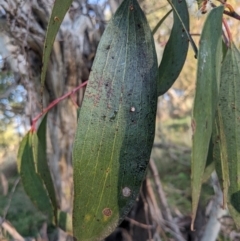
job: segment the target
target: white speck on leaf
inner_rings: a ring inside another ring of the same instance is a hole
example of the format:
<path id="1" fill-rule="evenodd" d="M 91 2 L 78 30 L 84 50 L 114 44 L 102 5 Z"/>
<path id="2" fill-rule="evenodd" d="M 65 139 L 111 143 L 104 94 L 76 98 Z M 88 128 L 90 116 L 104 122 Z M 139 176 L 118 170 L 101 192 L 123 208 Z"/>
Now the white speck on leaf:
<path id="1" fill-rule="evenodd" d="M 131 194 L 131 189 L 127 187 L 125 187 L 122 189 L 122 193 L 124 197 L 129 197 Z"/>

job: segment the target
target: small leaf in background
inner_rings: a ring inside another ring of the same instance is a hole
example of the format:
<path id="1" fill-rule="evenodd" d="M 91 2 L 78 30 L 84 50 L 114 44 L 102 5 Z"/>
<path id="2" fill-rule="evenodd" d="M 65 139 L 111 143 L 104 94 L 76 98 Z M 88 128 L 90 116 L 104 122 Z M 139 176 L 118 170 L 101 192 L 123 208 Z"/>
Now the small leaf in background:
<path id="1" fill-rule="evenodd" d="M 81 241 L 100 241 L 110 234 L 123 220 L 134 204 L 145 176 L 150 156 L 154 138 L 155 123 L 157 103 L 157 89 L 158 67 L 155 47 L 151 31 L 145 16 L 136 0 L 124 0 L 107 27 L 100 41 L 81 108 L 73 150 L 74 186 L 73 231 L 76 238 Z"/>
<path id="2" fill-rule="evenodd" d="M 20 174 L 22 183 L 25 190 L 27 194 L 36 207 L 51 220 L 53 216 L 53 212 L 50 200 L 46 189 L 41 178 L 40 177 L 36 172 L 34 161 L 33 148 L 33 134 L 32 132 L 28 132 L 23 139 L 20 144 L 20 145 L 17 158 L 18 170 Z"/>
<path id="3" fill-rule="evenodd" d="M 57 222 L 57 208 L 58 208 L 55 191 L 49 167 L 47 157 L 47 141 L 46 137 L 47 121 L 47 114 L 46 114 L 41 122 L 37 131 L 37 135 L 33 133 L 33 137 L 34 149 L 35 156 L 34 161 L 37 168 L 37 173 L 39 174 L 43 181 L 47 190 L 53 206 L 54 208 L 55 218 Z"/>
<path id="4" fill-rule="evenodd" d="M 195 229 L 193 227 L 199 200 L 203 176 L 207 158 L 210 140 L 212 133 L 217 106 L 220 77 L 220 70 L 222 55 L 222 41 L 221 37 L 222 31 L 222 21 L 223 7 L 221 6 L 212 10 L 207 17 L 203 29 L 201 36 L 198 57 L 197 75 L 196 92 L 195 96 L 192 121 L 193 133 L 192 159 L 191 164 L 191 173 L 192 195 L 192 220 L 191 229 Z"/>
<path id="5" fill-rule="evenodd" d="M 59 0 L 55 0 L 54 3 L 49 22 L 47 27 L 47 31 L 44 45 L 43 54 L 42 64 L 41 81 L 41 86 L 43 87 L 44 85 L 47 69 L 50 56 L 52 49 L 53 44 L 58 31 L 66 13 L 71 5 L 71 4 L 73 0 L 63 0 L 65 1 Z"/>
<path id="6" fill-rule="evenodd" d="M 227 152 L 227 157 L 229 172 L 229 179 L 230 183 L 228 191 L 228 207 L 231 214 L 237 226 L 240 227 L 240 157 L 239 153 L 240 139 L 240 55 L 239 51 L 233 43 L 231 43 L 224 60 L 221 73 L 221 83 L 219 101 L 219 112 L 221 113 L 222 121 L 223 125 L 222 130 L 226 139 L 224 144 Z"/>
<path id="7" fill-rule="evenodd" d="M 170 37 L 168 41 L 164 50 L 163 56 L 159 68 L 158 92 L 159 96 L 164 94 L 173 84 L 179 75 L 185 62 L 187 54 L 189 43 L 188 37 L 175 11 L 173 10 L 174 22 Z M 182 20 L 184 24 L 187 31 L 189 31 L 189 15 L 187 6 L 185 0 L 181 1 L 173 0 L 172 3 L 175 7 L 175 8 Z"/>

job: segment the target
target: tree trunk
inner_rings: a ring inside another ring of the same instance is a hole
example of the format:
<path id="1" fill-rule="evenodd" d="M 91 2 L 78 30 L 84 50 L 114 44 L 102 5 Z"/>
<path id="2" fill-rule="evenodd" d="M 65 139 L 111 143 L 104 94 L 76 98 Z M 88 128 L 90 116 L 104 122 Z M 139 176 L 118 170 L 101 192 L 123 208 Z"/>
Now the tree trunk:
<path id="1" fill-rule="evenodd" d="M 48 21 L 54 0 L 1 0 L 0 5 L 1 32 L 0 37 L 0 46 L 1 54 L 8 63 L 15 76 L 16 83 L 23 85 L 27 91 L 27 98 L 25 108 L 27 122 L 29 127 L 30 122 L 41 110 L 40 80 L 43 46 Z M 54 44 L 46 76 L 45 89 L 43 97 L 44 108 L 52 101 L 64 94 L 88 79 L 89 74 L 99 40 L 104 28 L 103 19 L 103 10 L 97 5 L 89 4 L 84 0 L 73 3 L 63 22 Z M 55 184 L 58 201 L 62 210 L 71 211 L 72 205 L 72 192 L 73 188 L 72 175 L 72 162 L 71 157 L 73 140 L 76 128 L 77 118 L 76 114 L 77 112 L 76 107 L 72 100 L 68 99 L 63 101 L 51 110 L 48 116 L 48 132 L 47 151 L 49 160 L 49 164 Z M 79 90 L 74 97 L 75 101 L 80 105 L 83 95 L 83 90 Z M 89 14 L 90 12 L 96 16 L 91 18 Z"/>

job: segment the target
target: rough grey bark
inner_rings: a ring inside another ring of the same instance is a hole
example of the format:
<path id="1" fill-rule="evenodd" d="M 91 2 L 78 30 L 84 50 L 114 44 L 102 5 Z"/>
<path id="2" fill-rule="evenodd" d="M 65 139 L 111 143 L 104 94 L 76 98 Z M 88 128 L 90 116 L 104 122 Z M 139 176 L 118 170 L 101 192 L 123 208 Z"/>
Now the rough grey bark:
<path id="1" fill-rule="evenodd" d="M 40 81 L 41 63 L 44 40 L 48 21 L 54 0 L 0 0 L 0 17 L 1 21 L 0 34 L 0 53 L 9 65 L 15 76 L 16 83 L 21 84 L 27 89 L 27 99 L 25 110 L 28 123 L 41 111 Z M 54 45 L 46 77 L 45 89 L 43 99 L 45 108 L 52 101 L 71 90 L 82 82 L 88 79 L 89 74 L 94 57 L 97 45 L 104 28 L 104 22 L 103 9 L 98 5 L 90 4 L 85 0 L 74 2 L 64 20 Z M 72 206 L 72 168 L 71 161 L 72 143 L 76 127 L 76 108 L 72 101 L 69 99 L 63 101 L 54 108 L 48 115 L 48 151 L 49 163 L 57 192 L 58 201 L 60 206 L 63 210 L 70 211 Z M 80 90 L 75 96 L 76 102 L 80 104 L 83 94 L 83 90 Z"/>

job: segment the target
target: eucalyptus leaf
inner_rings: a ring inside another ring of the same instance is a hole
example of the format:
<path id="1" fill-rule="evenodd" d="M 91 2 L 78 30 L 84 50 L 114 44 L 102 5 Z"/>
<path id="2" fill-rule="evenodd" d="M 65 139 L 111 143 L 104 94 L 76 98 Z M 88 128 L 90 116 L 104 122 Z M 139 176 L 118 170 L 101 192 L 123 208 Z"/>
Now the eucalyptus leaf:
<path id="1" fill-rule="evenodd" d="M 46 114 L 41 122 L 37 131 L 37 135 L 33 133 L 33 141 L 34 145 L 33 146 L 33 150 L 35 154 L 35 159 L 34 157 L 35 164 L 37 167 L 37 173 L 39 174 L 43 181 L 47 190 L 52 203 L 53 208 L 54 206 L 55 222 L 57 222 L 57 211 L 58 207 L 56 197 L 54 186 L 51 175 L 48 163 L 47 154 L 47 140 L 46 136 L 47 122 L 47 114 Z"/>
<path id="2" fill-rule="evenodd" d="M 17 157 L 18 170 L 20 174 L 22 183 L 25 190 L 27 194 L 36 207 L 44 214 L 45 214 L 48 220 L 52 220 L 53 212 L 51 202 L 46 189 L 41 178 L 37 173 L 35 167 L 33 149 L 33 135 L 35 134 L 30 131 L 25 136 L 21 142 L 20 145 Z"/>
<path id="3" fill-rule="evenodd" d="M 163 56 L 159 68 L 158 92 L 158 95 L 162 95 L 169 90 L 179 75 L 185 62 L 187 54 L 189 42 L 188 40 L 188 36 L 179 19 L 175 11 L 173 10 L 174 22 L 170 37 L 168 41 L 164 50 Z M 187 5 L 185 0 L 180 1 L 176 0 L 173 0 L 172 3 L 182 20 L 185 27 L 188 32 L 189 30 L 189 15 Z"/>
<path id="4" fill-rule="evenodd" d="M 221 6 L 212 10 L 207 17 L 202 31 L 198 56 L 197 76 L 196 91 L 193 110 L 192 124 L 193 134 L 192 157 L 191 164 L 192 204 L 192 222 L 191 229 L 194 229 L 193 225 L 196 215 L 201 189 L 201 185 L 207 158 L 210 140 L 214 123 L 217 106 L 220 77 L 220 71 L 222 55 L 222 42 L 221 38 L 222 30 L 222 21 L 223 7 Z"/>
<path id="5" fill-rule="evenodd" d="M 74 186 L 73 233 L 78 240 L 98 241 L 102 240 L 107 236 L 121 223 L 132 207 L 139 193 L 142 181 L 145 177 L 154 138 L 156 110 L 157 106 L 157 87 L 158 70 L 156 53 L 153 38 L 145 16 L 136 0 L 124 0 L 107 27 L 100 41 L 81 108 L 73 150 Z"/>
<path id="6" fill-rule="evenodd" d="M 50 56 L 55 38 L 66 13 L 68 10 L 73 0 L 63 0 L 65 1 L 59 0 L 55 0 L 54 3 L 47 29 L 43 51 L 42 67 L 41 78 L 41 86 L 44 87 L 45 79 L 48 65 Z"/>
<path id="7" fill-rule="evenodd" d="M 222 119 L 222 131 L 225 137 L 225 141 L 224 145 L 226 149 L 227 155 L 226 153 L 229 171 L 229 178 L 228 201 L 228 207 L 231 214 L 237 226 L 240 227 L 240 163 L 239 151 L 240 141 L 240 55 L 239 51 L 233 43 L 232 43 L 227 52 L 223 64 L 221 74 L 221 84 L 219 100 L 219 111 L 221 115 Z"/>

